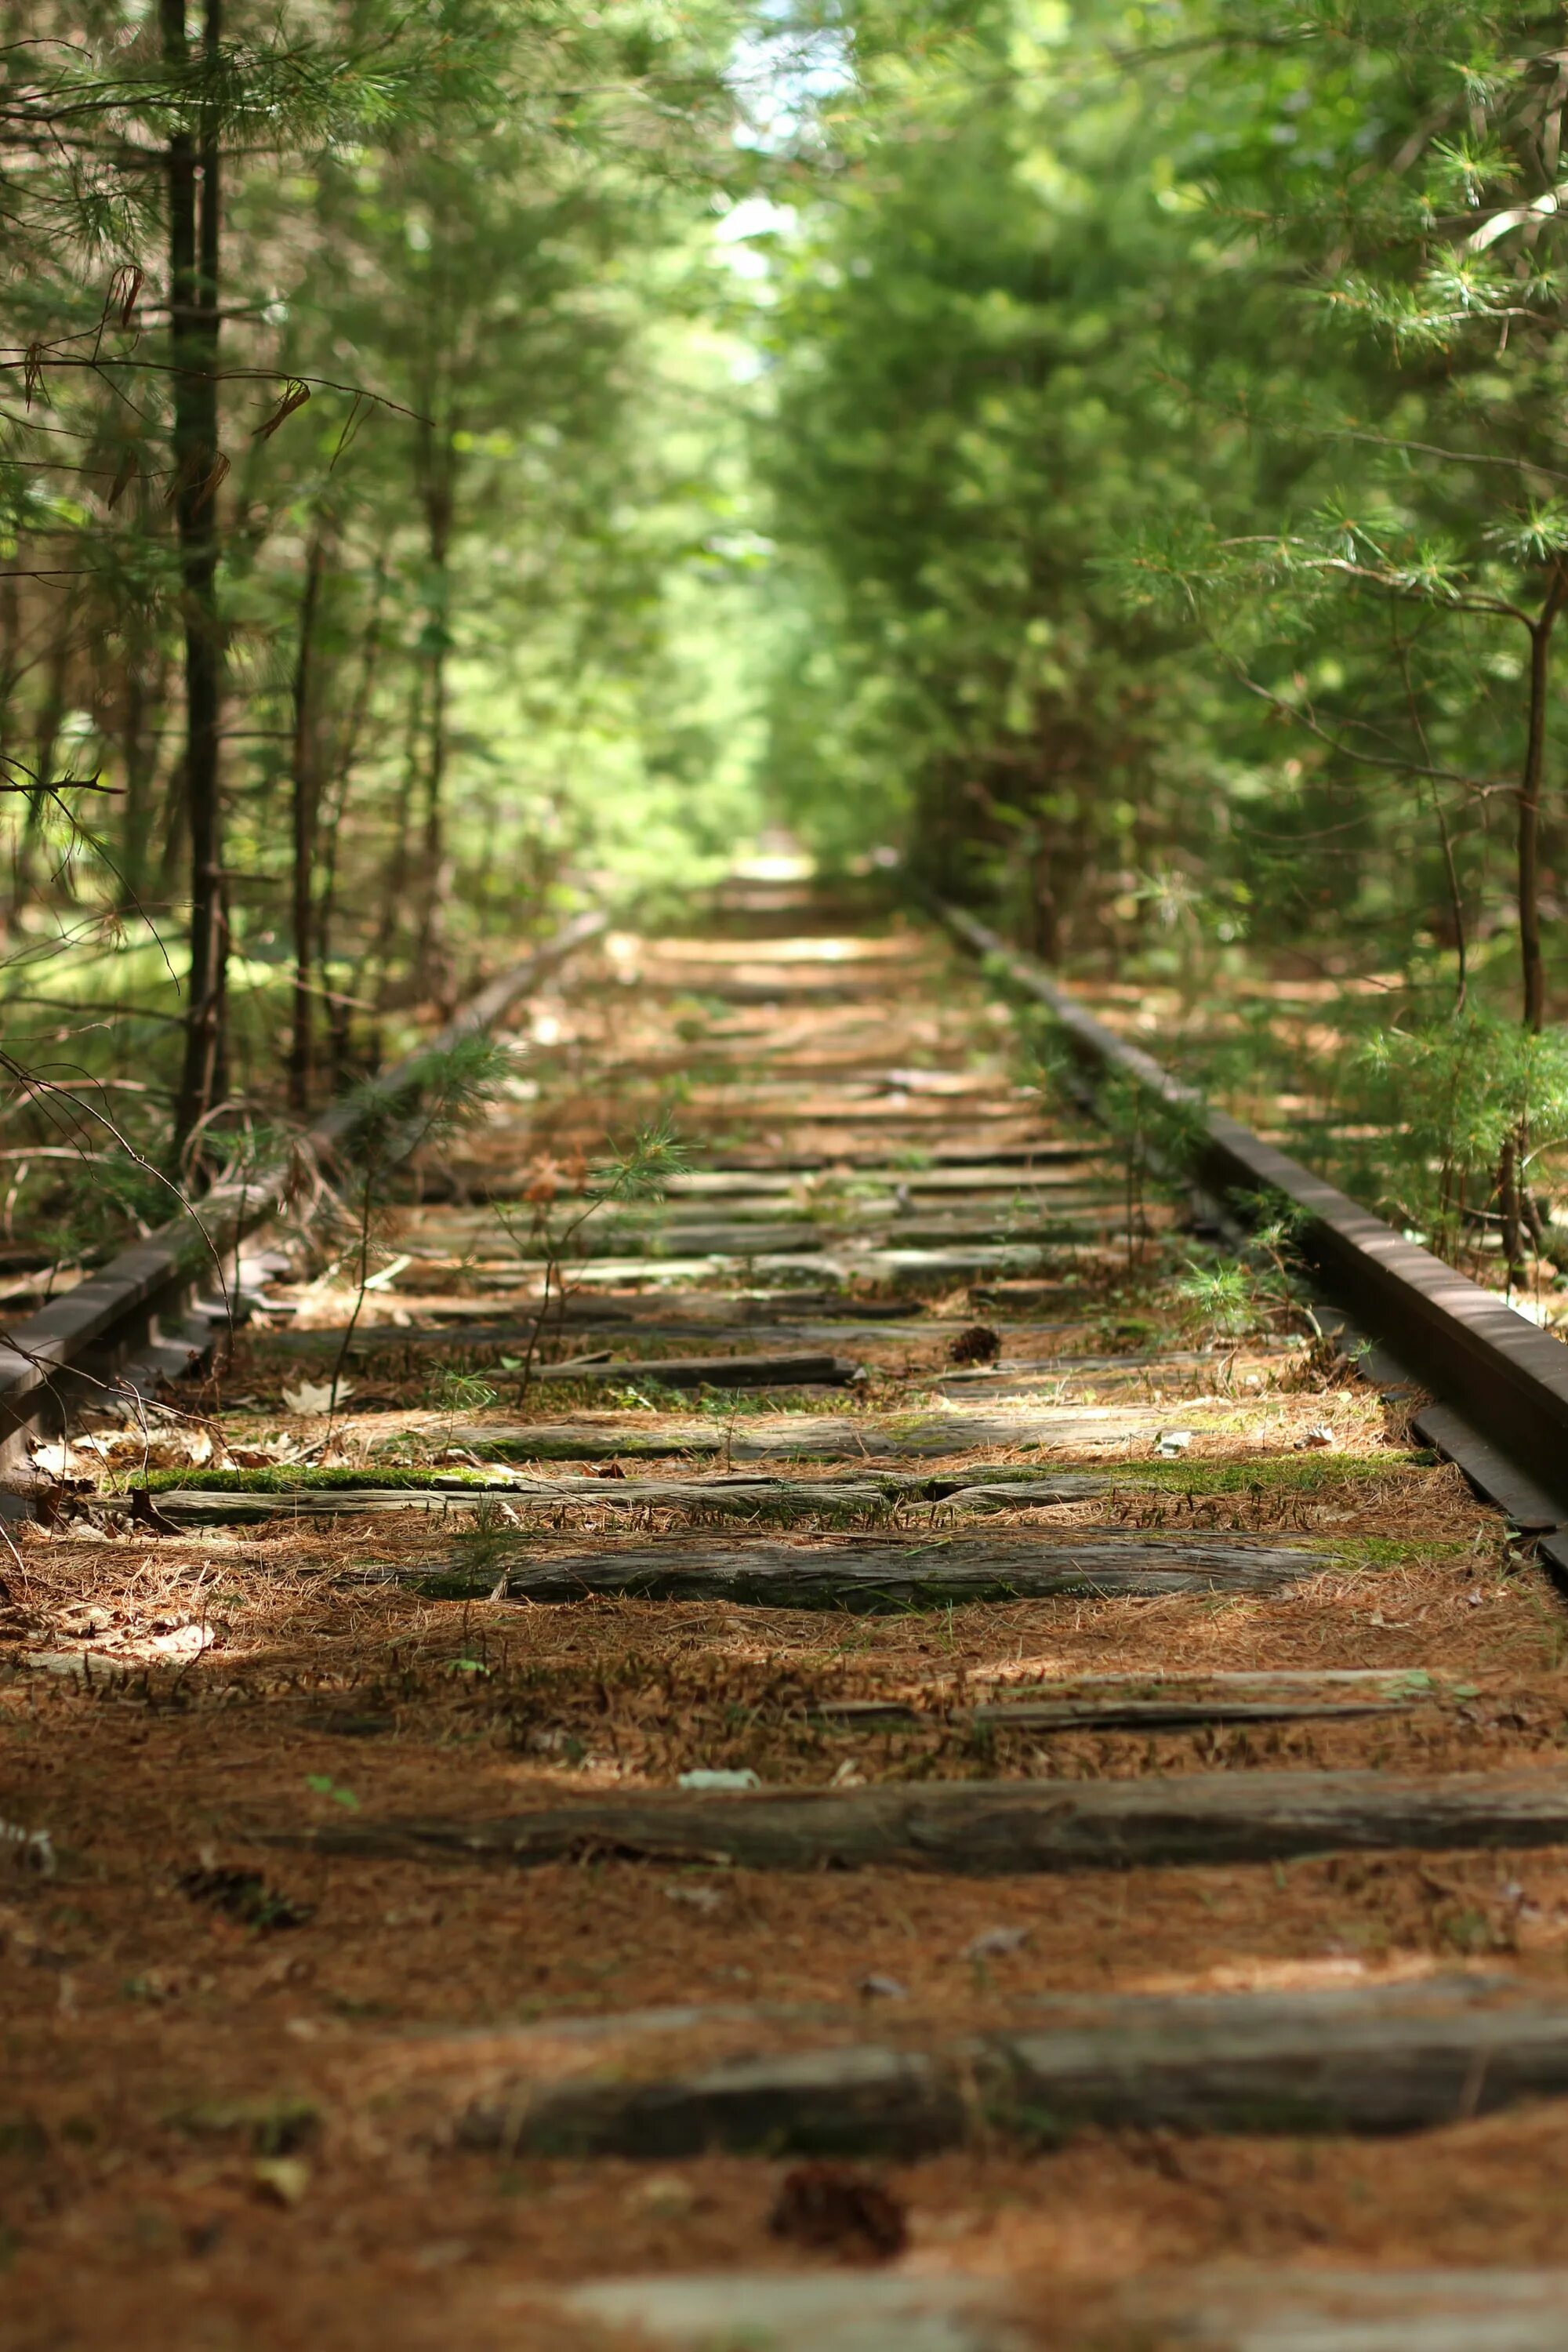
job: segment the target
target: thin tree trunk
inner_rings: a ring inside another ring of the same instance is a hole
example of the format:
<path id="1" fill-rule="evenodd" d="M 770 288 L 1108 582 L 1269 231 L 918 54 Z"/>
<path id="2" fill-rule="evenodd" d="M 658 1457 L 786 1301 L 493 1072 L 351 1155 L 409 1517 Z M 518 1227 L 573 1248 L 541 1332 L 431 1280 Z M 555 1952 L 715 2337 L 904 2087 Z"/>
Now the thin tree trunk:
<path id="1" fill-rule="evenodd" d="M 424 901 L 416 962 L 424 976 L 435 948 L 439 921 L 442 860 L 445 853 L 444 788 L 447 750 L 447 687 L 444 614 L 441 639 L 432 651 L 429 735 L 422 850 Z"/>
<path id="2" fill-rule="evenodd" d="M 312 675 L 315 636 L 328 550 L 328 525 L 319 516 L 310 536 L 302 595 L 293 689 L 291 791 L 293 862 L 291 903 L 294 972 L 289 1076 L 289 1108 L 301 1116 L 309 1111 L 314 1063 L 314 1013 L 312 985 L 314 953 L 314 909 L 312 894 L 317 834 L 319 787 Z"/>
<path id="3" fill-rule="evenodd" d="M 1456 989 L 1454 1009 L 1456 1015 L 1464 1013 L 1468 999 L 1468 966 L 1464 902 L 1449 827 L 1440 797 L 1436 780 L 1432 781 L 1432 804 L 1443 854 L 1451 917 L 1454 928 L 1456 957 Z"/>
<path id="4" fill-rule="evenodd" d="M 1037 839 L 1029 855 L 1028 868 L 1031 883 L 1029 918 L 1032 935 L 1029 943 L 1031 951 L 1050 967 L 1057 965 L 1060 959 L 1060 927 L 1058 903 L 1053 883 L 1054 862 L 1050 844 Z"/>
<path id="5" fill-rule="evenodd" d="M 45 670 L 42 699 L 37 710 L 30 749 L 30 768 L 35 788 L 28 797 L 13 881 L 13 908 L 18 912 L 30 900 L 36 885 L 35 862 L 42 841 L 47 801 L 47 789 L 55 780 L 55 769 L 59 730 L 67 708 L 67 681 L 70 650 L 71 616 L 67 613 L 53 636 Z"/>
<path id="6" fill-rule="evenodd" d="M 386 870 L 382 908 L 377 928 L 356 979 L 355 994 L 367 995 L 374 985 L 378 1017 L 385 1008 L 388 973 L 407 886 L 410 859 L 410 830 L 418 772 L 426 679 L 426 666 L 416 662 L 412 672 L 405 725 L 405 759 L 395 816 L 395 838 Z"/>
<path id="7" fill-rule="evenodd" d="M 174 489 L 184 621 L 185 740 L 183 779 L 191 865 L 190 958 L 184 1064 L 176 1106 L 175 1141 L 182 1146 L 221 1097 L 226 941 L 219 765 L 222 655 L 216 589 L 218 544 L 216 499 L 222 469 L 218 438 L 216 365 L 219 336 L 220 168 L 216 116 L 210 110 L 198 141 L 176 131 L 168 150 Z M 160 0 L 164 64 L 177 69 L 189 62 L 184 0 Z M 216 57 L 221 34 L 220 0 L 205 0 L 204 52 L 209 61 Z"/>
<path id="8" fill-rule="evenodd" d="M 1552 632 L 1568 592 L 1568 575 L 1560 565 L 1553 576 L 1538 618 L 1531 628 L 1530 698 L 1526 755 L 1520 786 L 1517 845 L 1517 892 L 1522 983 L 1522 1019 L 1527 1029 L 1540 1031 L 1545 1017 L 1545 982 L 1541 935 L 1539 843 L 1541 803 L 1543 786 Z"/>
<path id="9" fill-rule="evenodd" d="M 164 666 L 162 655 L 153 657 L 151 678 L 144 665 L 148 657 L 146 649 L 132 645 L 126 665 L 121 730 L 121 753 L 126 790 L 121 814 L 120 856 L 122 895 L 128 906 L 140 907 L 144 897 L 152 870 L 153 786 L 157 766 L 156 744 L 148 729 L 149 717 L 163 703 Z"/>
<path id="10" fill-rule="evenodd" d="M 47 667 L 44 695 L 34 733 L 33 758 L 34 773 L 40 793 L 55 782 L 59 730 L 65 718 L 71 623 L 68 614 L 55 635 Z M 41 799 L 34 803 L 35 812 L 41 808 Z"/>
<path id="11" fill-rule="evenodd" d="M 370 613 L 364 634 L 360 675 L 347 725 L 336 751 L 333 776 L 323 812 L 325 856 L 317 914 L 317 961 L 326 1013 L 331 1079 L 333 1091 L 340 1089 L 349 1073 L 353 989 L 334 989 L 330 972 L 337 908 L 338 850 L 353 774 L 368 719 L 379 661 L 386 577 L 384 557 L 378 557 L 374 572 Z"/>
<path id="12" fill-rule="evenodd" d="M 432 653 L 430 729 L 422 845 L 421 908 L 415 960 L 416 985 L 420 995 L 432 994 L 444 1004 L 451 985 L 449 964 L 444 950 L 444 905 L 450 880 L 447 866 L 444 792 L 447 748 L 447 651 L 444 637 Z"/>
<path id="13" fill-rule="evenodd" d="M 8 748 L 14 733 L 14 700 L 23 671 L 22 623 L 18 586 L 14 569 L 8 576 L 0 577 L 0 740 Z"/>
<path id="14" fill-rule="evenodd" d="M 440 935 L 445 877 L 445 778 L 448 748 L 447 704 L 450 601 L 449 557 L 455 505 L 451 419 L 421 428 L 421 459 L 432 588 L 428 623 L 430 696 L 422 848 L 423 866 L 418 925 L 415 952 L 416 985 L 422 993 L 429 985 Z"/>
<path id="15" fill-rule="evenodd" d="M 1520 1202 L 1518 1134 L 1510 1137 L 1502 1148 L 1497 1177 L 1497 1191 L 1506 1276 L 1510 1285 L 1521 1276 L 1523 1253 L 1523 1223 Z"/>
<path id="16" fill-rule="evenodd" d="M 1431 781 L 1431 801 L 1444 859 L 1451 918 L 1454 927 L 1457 967 L 1454 1012 L 1457 1017 L 1466 1010 L 1468 978 L 1468 945 L 1463 895 L 1450 832 L 1436 776 Z M 1394 609 L 1394 635 L 1402 672 L 1410 718 L 1425 766 L 1430 769 L 1434 765 L 1410 669 L 1408 651 L 1401 635 L 1398 608 Z"/>
<path id="17" fill-rule="evenodd" d="M 1545 981 L 1541 933 L 1539 834 L 1544 773 L 1551 641 L 1555 621 L 1568 593 L 1568 574 L 1560 564 L 1553 573 L 1539 615 L 1531 627 L 1531 662 L 1526 754 L 1518 793 L 1517 856 L 1517 898 L 1522 985 L 1522 1023 L 1529 1032 L 1539 1034 L 1545 1019 Z M 1529 1197 L 1527 1173 L 1530 1146 L 1529 1120 L 1525 1116 L 1502 1148 L 1497 1182 L 1505 1265 L 1510 1284 L 1522 1276 L 1526 1232 L 1538 1234 L 1541 1222 Z"/>
<path id="18" fill-rule="evenodd" d="M 4 757 L 0 778 L 7 786 L 21 781 L 13 763 L 18 687 L 24 670 L 21 611 L 17 583 L 14 576 L 0 577 L 0 752 Z M 14 880 L 26 812 L 14 799 L 7 803 L 14 815 L 10 836 L 10 862 Z M 0 894 L 0 935 L 8 940 L 13 926 L 15 892 L 14 886 L 8 901 Z"/>

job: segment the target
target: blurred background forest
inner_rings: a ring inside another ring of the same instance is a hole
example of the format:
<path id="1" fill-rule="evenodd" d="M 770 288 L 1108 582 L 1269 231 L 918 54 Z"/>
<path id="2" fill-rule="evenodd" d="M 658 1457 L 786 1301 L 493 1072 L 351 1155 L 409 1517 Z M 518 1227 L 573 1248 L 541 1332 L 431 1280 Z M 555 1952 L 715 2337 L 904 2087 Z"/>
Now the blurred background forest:
<path id="1" fill-rule="evenodd" d="M 1556 625 L 1568 592 L 1568 170 L 1561 152 L 1568 51 L 1559 6 L 1086 0 L 844 0 L 837 5 L 542 0 L 93 0 L 75 8 L 6 8 L 0 163 L 5 215 L 0 696 L 7 848 L 0 891 L 9 1075 L 0 1171 L 8 1244 L 89 1249 L 164 1213 L 156 1171 L 191 1174 L 237 1124 L 302 1118 L 590 893 L 630 908 L 708 879 L 773 824 L 833 866 L 900 858 L 1071 975 L 1153 994 L 1170 1051 L 1233 1098 L 1301 1111 L 1353 1175 L 1356 1138 L 1405 1126 L 1408 1164 L 1359 1180 L 1424 1225 L 1494 1193 L 1513 1258 L 1534 1209 L 1525 1164 L 1568 1136 L 1564 674 Z"/>

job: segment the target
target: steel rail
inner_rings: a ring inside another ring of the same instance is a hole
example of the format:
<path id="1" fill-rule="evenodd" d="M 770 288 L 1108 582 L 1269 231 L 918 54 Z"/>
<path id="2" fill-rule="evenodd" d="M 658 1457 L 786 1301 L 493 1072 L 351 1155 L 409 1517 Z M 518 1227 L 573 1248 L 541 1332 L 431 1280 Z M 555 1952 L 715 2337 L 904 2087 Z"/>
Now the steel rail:
<path id="1" fill-rule="evenodd" d="M 295 1147 L 262 1171 L 216 1187 L 183 1214 L 114 1258 L 66 1294 L 0 1332 L 0 1462 L 14 1462 L 32 1424 L 60 1407 L 58 1382 L 63 1375 L 83 1371 L 111 1384 L 115 1374 L 136 1352 L 157 1342 L 160 1324 L 188 1313 L 193 1285 L 279 1208 L 297 1173 L 300 1149 L 329 1165 L 353 1136 L 357 1108 L 348 1097 L 301 1134 Z M 597 908 L 575 915 L 542 946 L 483 986 L 447 1024 L 384 1074 L 381 1083 L 388 1091 L 416 1093 L 422 1071 L 465 1039 L 484 1034 L 531 988 L 606 928 L 608 916 Z"/>
<path id="2" fill-rule="evenodd" d="M 1205 1190 L 1245 1219 L 1261 1199 L 1282 1198 L 1299 1213 L 1296 1238 L 1326 1297 L 1350 1327 L 1377 1344 L 1376 1371 L 1420 1385 L 1436 1401 L 1415 1417 L 1416 1433 L 1451 1460 L 1520 1527 L 1542 1536 L 1542 1550 L 1560 1580 L 1568 1573 L 1568 1348 L 1498 1297 L 1398 1233 L 1323 1178 L 1215 1108 L 1147 1054 L 1100 1023 L 1033 959 L 1015 950 L 970 913 L 934 899 L 928 902 L 963 945 L 1053 1015 L 1065 1046 L 1087 1081 L 1087 1100 L 1111 1073 L 1128 1078 L 1172 1114 L 1194 1142 L 1193 1172 Z"/>

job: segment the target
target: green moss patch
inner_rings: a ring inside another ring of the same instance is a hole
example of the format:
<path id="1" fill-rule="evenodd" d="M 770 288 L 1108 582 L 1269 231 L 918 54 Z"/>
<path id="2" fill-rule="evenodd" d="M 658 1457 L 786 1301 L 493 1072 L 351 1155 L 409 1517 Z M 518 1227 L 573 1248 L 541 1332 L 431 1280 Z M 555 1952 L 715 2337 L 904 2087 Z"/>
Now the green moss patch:
<path id="1" fill-rule="evenodd" d="M 547 1423 L 533 1428 L 500 1432 L 464 1431 L 462 1443 L 473 1452 L 493 1454 L 499 1459 L 531 1461 L 571 1461 L 614 1456 L 626 1460 L 678 1458 L 689 1453 L 708 1456 L 721 1452 L 722 1437 L 708 1429 L 689 1427 L 668 1432 L 601 1427 L 563 1429 Z"/>
<path id="2" fill-rule="evenodd" d="M 120 1490 L 166 1493 L 188 1488 L 209 1493 L 287 1495 L 301 1491 L 447 1491 L 503 1486 L 506 1482 L 481 1469 L 456 1467 L 433 1470 L 405 1467 L 318 1466 L 280 1465 L 257 1468 L 184 1468 L 158 1470 L 116 1482 Z"/>
<path id="3" fill-rule="evenodd" d="M 1308 1494 L 1334 1491 L 1357 1483 L 1432 1467 L 1436 1458 L 1432 1454 L 1390 1449 L 1353 1455 L 1321 1448 L 1306 1452 L 1228 1462 L 1202 1461 L 1142 1464 L 1126 1474 L 1126 1484 L 1195 1496 L 1219 1495 L 1269 1491 Z"/>

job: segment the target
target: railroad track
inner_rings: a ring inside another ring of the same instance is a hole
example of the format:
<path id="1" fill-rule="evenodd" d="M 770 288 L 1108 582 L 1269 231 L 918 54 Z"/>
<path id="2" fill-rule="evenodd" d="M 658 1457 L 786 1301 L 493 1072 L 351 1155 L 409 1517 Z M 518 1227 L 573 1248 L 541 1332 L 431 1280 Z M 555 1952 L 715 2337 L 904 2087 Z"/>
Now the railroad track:
<path id="1" fill-rule="evenodd" d="M 737 876 L 684 931 L 644 939 L 578 929 L 479 1008 L 508 1051 L 485 1117 L 381 1179 L 362 1234 L 294 1232 L 282 1183 L 214 1211 L 246 1318 L 209 1361 L 178 1236 L 11 1332 L 13 1493 L 5 1589 L 3 1953 L 16 2085 L 0 2120 L 21 2344 L 88 2344 L 100 2309 L 161 2312 L 162 2341 L 837 2347 L 1336 2347 L 1563 2344 L 1552 2169 L 1568 2133 L 1568 1804 L 1552 1343 L 1315 1186 L 1308 1240 L 1342 1313 L 1393 1351 L 1362 1378 L 1261 1276 L 1204 1285 L 1185 1182 L 1147 1193 L 1088 1117 L 1030 1077 L 1003 1007 L 942 930 L 795 876 Z M 1314 1181 L 1220 1121 L 1207 1141 L 1211 1244 L 1239 1170 L 1282 1190 Z M 1079 1021 L 1089 1077 L 1123 1050 Z"/>

